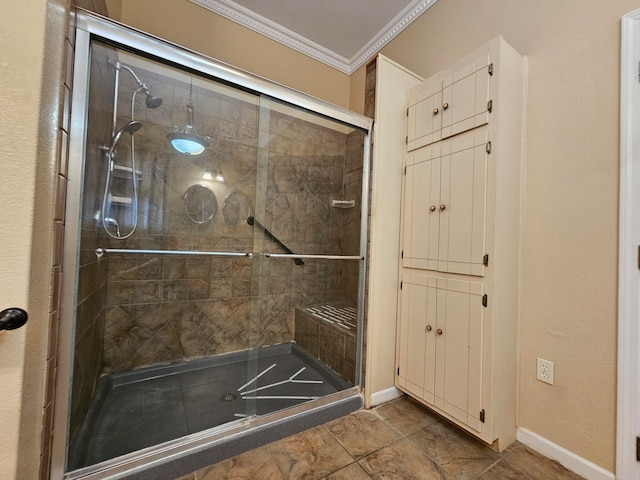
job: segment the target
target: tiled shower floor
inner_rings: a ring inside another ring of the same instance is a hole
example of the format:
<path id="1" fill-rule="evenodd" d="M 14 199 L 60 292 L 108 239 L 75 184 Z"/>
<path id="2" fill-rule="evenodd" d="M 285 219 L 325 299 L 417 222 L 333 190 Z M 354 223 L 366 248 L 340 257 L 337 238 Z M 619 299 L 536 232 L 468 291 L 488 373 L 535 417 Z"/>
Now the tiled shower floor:
<path id="1" fill-rule="evenodd" d="M 259 348 L 257 367 L 249 370 L 246 352 L 188 361 L 177 364 L 143 369 L 132 372 L 104 377 L 82 431 L 70 455 L 70 469 L 77 469 L 144 448 L 243 418 L 253 403 L 250 397 L 255 397 L 255 408 L 258 415 L 270 413 L 351 387 L 349 383 L 309 355 L 295 343 Z"/>

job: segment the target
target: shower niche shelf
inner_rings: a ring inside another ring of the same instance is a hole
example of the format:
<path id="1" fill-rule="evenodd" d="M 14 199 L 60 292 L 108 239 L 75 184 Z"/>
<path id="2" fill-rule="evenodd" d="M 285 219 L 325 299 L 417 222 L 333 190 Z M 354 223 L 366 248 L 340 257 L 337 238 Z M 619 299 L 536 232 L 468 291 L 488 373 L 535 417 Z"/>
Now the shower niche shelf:
<path id="1" fill-rule="evenodd" d="M 131 197 L 125 196 L 121 196 L 109 194 L 109 201 L 111 204 L 118 205 L 124 205 L 129 206 L 133 204 L 133 200 Z"/>
<path id="2" fill-rule="evenodd" d="M 131 179 L 132 168 L 130 167 L 115 164 L 113 167 L 113 177 L 121 179 Z M 135 177 L 138 182 L 142 179 L 142 172 L 139 170 L 135 170 Z"/>

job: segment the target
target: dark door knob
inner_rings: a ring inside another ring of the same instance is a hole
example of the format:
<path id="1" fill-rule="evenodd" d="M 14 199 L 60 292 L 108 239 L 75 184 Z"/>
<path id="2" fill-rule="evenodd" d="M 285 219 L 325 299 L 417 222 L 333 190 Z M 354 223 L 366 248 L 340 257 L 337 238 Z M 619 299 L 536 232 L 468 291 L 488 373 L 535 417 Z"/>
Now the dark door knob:
<path id="1" fill-rule="evenodd" d="M 19 328 L 23 326 L 27 322 L 28 316 L 27 312 L 22 309 L 18 308 L 9 308 L 11 309 L 6 309 L 0 312 L 0 330 L 11 330 Z"/>

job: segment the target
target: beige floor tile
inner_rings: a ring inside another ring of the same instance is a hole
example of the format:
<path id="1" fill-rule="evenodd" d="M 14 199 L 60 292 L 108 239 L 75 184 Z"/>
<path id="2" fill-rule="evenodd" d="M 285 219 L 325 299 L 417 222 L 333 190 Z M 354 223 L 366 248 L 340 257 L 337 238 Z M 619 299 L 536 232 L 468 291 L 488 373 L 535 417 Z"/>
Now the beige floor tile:
<path id="1" fill-rule="evenodd" d="M 568 470 L 557 462 L 546 457 L 532 450 L 521 444 L 519 444 L 509 452 L 500 463 L 504 462 L 519 472 L 526 472 L 526 476 L 521 478 L 534 478 L 537 480 L 581 480 L 582 477 Z"/>
<path id="2" fill-rule="evenodd" d="M 311 480 L 320 479 L 336 471 L 353 462 L 353 459 L 331 433 L 323 425 L 269 444 L 268 448 L 274 459 L 287 480 L 294 480 L 298 479 Z"/>
<path id="3" fill-rule="evenodd" d="M 333 421 L 327 424 L 328 429 L 354 458 L 358 459 L 387 445 L 401 436 L 397 431 L 391 428 L 375 413 L 371 411 L 362 410 Z"/>
<path id="4" fill-rule="evenodd" d="M 500 455 L 478 440 L 472 437 L 453 425 L 443 420 L 439 420 L 406 437 L 422 450 L 445 470 L 445 479 L 468 480 L 474 479 L 500 459 Z"/>
<path id="5" fill-rule="evenodd" d="M 403 438 L 384 448 L 375 452 L 359 461 L 359 463 L 368 475 L 375 480 L 443 480 L 444 478 L 438 468 L 428 456 L 414 444 L 405 438 Z"/>
<path id="6" fill-rule="evenodd" d="M 477 480 L 537 480 L 536 478 L 524 472 L 517 469 L 509 464 L 505 461 L 501 460 L 486 472 L 477 478 Z"/>
<path id="7" fill-rule="evenodd" d="M 284 480 L 285 478 L 280 470 L 273 457 L 266 448 L 262 447 L 223 461 L 212 466 L 198 471 L 195 478 L 197 480 L 245 480 L 249 479 L 256 480 Z"/>
<path id="8" fill-rule="evenodd" d="M 440 417 L 407 396 L 398 399 L 382 404 L 374 410 L 389 424 L 404 434 L 408 434 L 418 430 L 438 420 Z"/>
<path id="9" fill-rule="evenodd" d="M 343 468 L 336 472 L 326 477 L 325 480 L 370 480 L 371 477 L 366 473 L 358 463 L 355 463 Z"/>

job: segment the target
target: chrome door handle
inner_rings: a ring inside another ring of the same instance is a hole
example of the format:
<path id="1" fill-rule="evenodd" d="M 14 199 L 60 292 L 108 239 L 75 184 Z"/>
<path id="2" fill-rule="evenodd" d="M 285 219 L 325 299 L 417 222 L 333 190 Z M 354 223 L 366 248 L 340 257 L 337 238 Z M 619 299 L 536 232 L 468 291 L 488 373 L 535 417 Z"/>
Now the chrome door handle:
<path id="1" fill-rule="evenodd" d="M 19 328 L 23 326 L 27 322 L 28 316 L 27 312 L 22 309 L 18 308 L 9 308 L 11 309 L 6 309 L 0 312 L 0 330 L 11 330 Z"/>

